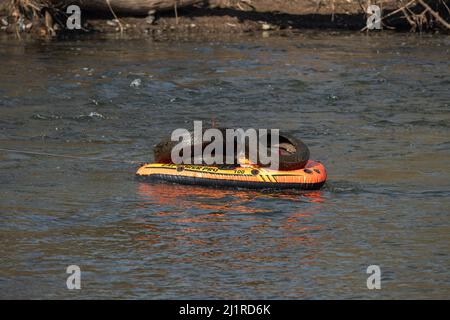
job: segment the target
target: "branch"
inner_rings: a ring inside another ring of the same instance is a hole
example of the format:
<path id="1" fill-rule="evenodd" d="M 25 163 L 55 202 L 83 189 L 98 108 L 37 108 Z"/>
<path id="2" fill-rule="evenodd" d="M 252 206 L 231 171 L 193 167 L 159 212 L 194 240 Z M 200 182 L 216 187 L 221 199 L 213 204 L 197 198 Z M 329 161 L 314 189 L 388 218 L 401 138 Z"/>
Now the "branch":
<path id="1" fill-rule="evenodd" d="M 450 24 L 446 21 L 436 12 L 426 3 L 422 0 L 418 0 L 421 5 L 431 13 L 431 15 L 433 15 L 437 21 L 438 21 L 444 26 L 448 29 L 450 29 Z"/>
<path id="2" fill-rule="evenodd" d="M 411 1 L 407 3 L 407 4 L 396 10 L 395 10 L 387 15 L 381 18 L 381 21 L 387 18 L 400 12 L 406 8 L 407 8 L 411 5 L 415 3 L 418 0 L 411 0 Z M 368 29 L 368 27 L 367 26 L 360 30 L 363 31 L 364 31 Z"/>
<path id="3" fill-rule="evenodd" d="M 119 26 L 120 30 L 120 34 L 123 35 L 124 29 L 119 19 L 113 9 L 110 3 L 110 0 L 105 0 L 112 14 L 116 20 Z"/>

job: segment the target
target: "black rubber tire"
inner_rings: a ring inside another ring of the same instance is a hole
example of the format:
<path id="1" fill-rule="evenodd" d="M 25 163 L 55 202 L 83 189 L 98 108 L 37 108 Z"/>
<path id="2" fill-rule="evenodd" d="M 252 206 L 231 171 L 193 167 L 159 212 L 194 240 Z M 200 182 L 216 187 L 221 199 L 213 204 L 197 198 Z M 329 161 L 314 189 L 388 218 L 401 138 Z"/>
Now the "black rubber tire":
<path id="1" fill-rule="evenodd" d="M 279 160 L 279 170 L 285 171 L 290 170 L 295 170 L 304 168 L 308 161 L 310 156 L 309 148 L 299 139 L 289 134 L 280 131 L 280 143 L 288 143 L 294 147 L 295 151 L 289 154 L 281 154 Z M 171 141 L 170 137 L 164 139 L 154 147 L 154 158 L 156 163 L 171 163 L 171 152 L 173 147 L 179 143 L 178 141 Z M 257 164 L 267 168 L 270 165 Z M 209 143 L 207 142 L 203 142 L 203 148 Z M 193 154 L 194 145 L 192 147 L 191 154 Z M 218 128 L 219 130 L 224 131 L 224 128 Z M 194 132 L 190 132 L 192 136 Z"/>
<path id="2" fill-rule="evenodd" d="M 301 140 L 289 134 L 280 131 L 280 142 L 285 141 L 293 145 L 296 149 L 294 153 L 288 154 L 280 155 L 279 162 L 279 170 L 285 171 L 286 170 L 295 170 L 304 168 L 309 160 L 310 156 L 310 151 L 306 144 Z"/>
<path id="3" fill-rule="evenodd" d="M 172 163 L 171 154 L 172 148 L 176 146 L 180 141 L 171 141 L 171 137 L 165 137 L 161 142 L 154 146 L 153 150 L 154 154 L 154 161 L 157 163 Z M 191 154 L 194 155 L 194 149 L 197 144 L 202 144 L 202 151 L 210 142 L 195 141 L 194 136 L 194 131 L 189 131 L 191 138 L 194 143 L 191 147 Z M 216 128 L 223 132 L 225 132 L 223 128 Z M 208 129 L 203 129 L 203 133 Z"/>
<path id="4" fill-rule="evenodd" d="M 170 137 L 169 139 L 168 139 L 166 138 L 156 145 L 155 145 L 153 149 L 154 157 L 154 162 L 159 163 L 170 163 L 172 162 L 171 157 L 171 151 L 174 146 L 179 142 L 176 141 L 171 141 Z"/>

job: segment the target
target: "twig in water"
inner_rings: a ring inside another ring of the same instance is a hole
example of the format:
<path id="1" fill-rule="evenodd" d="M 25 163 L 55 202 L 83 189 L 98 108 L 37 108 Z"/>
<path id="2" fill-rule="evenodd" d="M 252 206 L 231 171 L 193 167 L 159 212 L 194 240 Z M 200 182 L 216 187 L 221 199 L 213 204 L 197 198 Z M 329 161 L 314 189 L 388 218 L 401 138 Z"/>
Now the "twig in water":
<path id="1" fill-rule="evenodd" d="M 332 14 L 331 21 L 334 22 L 335 18 L 335 0 L 332 0 Z"/>
<path id="2" fill-rule="evenodd" d="M 105 0 L 108 6 L 110 11 L 117 22 L 118 23 L 121 35 L 123 35 L 124 31 L 123 25 L 122 24 L 117 16 L 114 11 L 110 3 L 110 0 Z"/>
<path id="3" fill-rule="evenodd" d="M 176 23 L 178 26 L 178 18 L 177 3 L 178 1 L 176 0 L 174 4 L 174 8 Z"/>
<path id="4" fill-rule="evenodd" d="M 422 0 L 418 0 L 421 5 L 439 22 L 448 29 L 450 29 L 450 23 L 449 23 L 446 21 L 436 12 L 426 3 Z"/>
<path id="5" fill-rule="evenodd" d="M 450 14 L 450 9 L 447 5 L 445 1 L 442 1 L 443 4 L 446 8 L 449 14 Z"/>
<path id="6" fill-rule="evenodd" d="M 407 10 L 408 9 L 402 8 L 402 11 L 406 19 L 411 26 L 411 31 L 414 32 L 416 30 L 417 26 L 417 24 L 412 16 L 411 17 Z"/>
<path id="7" fill-rule="evenodd" d="M 381 17 L 381 21 L 385 19 L 402 11 L 402 9 L 406 8 L 415 3 L 418 0 L 412 0 L 405 5 L 398 9 L 393 11 L 387 15 L 383 17 Z M 368 30 L 368 26 L 366 26 L 360 30 L 361 32 L 367 30 Z"/>
<path id="8" fill-rule="evenodd" d="M 94 161 L 112 162 L 117 163 L 121 163 L 138 164 L 143 163 L 142 161 L 124 160 L 109 159 L 101 158 L 86 157 L 82 156 L 76 156 L 59 154 L 40 152 L 33 151 L 23 150 L 10 149 L 0 148 L 0 152 L 1 151 L 12 153 L 26 154 L 33 155 L 42 156 L 55 157 L 71 159 L 75 160 Z"/>

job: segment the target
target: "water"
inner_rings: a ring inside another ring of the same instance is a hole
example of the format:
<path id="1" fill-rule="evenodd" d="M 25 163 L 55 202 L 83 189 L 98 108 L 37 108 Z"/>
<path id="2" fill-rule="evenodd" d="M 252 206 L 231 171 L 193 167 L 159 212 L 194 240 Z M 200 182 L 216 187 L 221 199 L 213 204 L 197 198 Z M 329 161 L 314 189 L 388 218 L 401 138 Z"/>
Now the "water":
<path id="1" fill-rule="evenodd" d="M 171 41 L 94 39 L 54 42 L 19 42 L 0 40 L 0 147 L 121 160 L 151 160 L 151 147 L 175 128 L 189 128 L 194 120 L 217 121 L 223 126 L 283 128 L 303 139 L 310 147 L 312 158 L 325 163 L 330 179 L 320 192 L 259 192 L 240 190 L 219 190 L 200 187 L 139 183 L 134 178 L 135 166 L 129 164 L 92 162 L 0 152 L 0 298 L 307 298 L 450 298 L 449 266 L 450 230 L 450 102 L 449 37 L 384 33 L 369 37 L 354 33 L 303 33 L 289 38 L 236 37 L 232 40 L 175 40 Z M 65 269 L 74 263 L 82 269 L 82 291 L 67 291 Z M 366 267 L 379 264 L 382 272 L 382 290 L 366 289 Z"/>

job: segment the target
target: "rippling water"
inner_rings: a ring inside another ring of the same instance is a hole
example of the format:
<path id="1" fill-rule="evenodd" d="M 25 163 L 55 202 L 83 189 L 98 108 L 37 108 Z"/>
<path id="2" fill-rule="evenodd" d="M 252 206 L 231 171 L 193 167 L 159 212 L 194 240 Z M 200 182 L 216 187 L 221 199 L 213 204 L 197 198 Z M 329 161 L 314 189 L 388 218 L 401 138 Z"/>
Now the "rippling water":
<path id="1" fill-rule="evenodd" d="M 51 42 L 19 42 L 0 40 L 0 148 L 16 149 L 123 160 L 150 160 L 152 145 L 176 128 L 191 126 L 193 120 L 216 120 L 223 126 L 283 128 L 303 139 L 310 147 L 312 158 L 324 162 L 330 178 L 323 190 L 315 192 L 260 192 L 137 182 L 134 178 L 135 167 L 129 164 L 93 162 L 0 152 L 0 297 L 9 298 L 449 298 L 450 196 L 450 94 L 449 37 L 385 34 L 368 37 L 358 34 L 307 33 L 287 38 L 238 37 L 234 40 L 214 41 L 91 40 Z M 382 268 L 382 290 L 375 291 L 366 289 L 366 267 L 375 264 Z M 82 291 L 66 290 L 67 265 L 78 264 L 82 271 Z M 137 78 L 141 86 L 129 86 Z"/>

